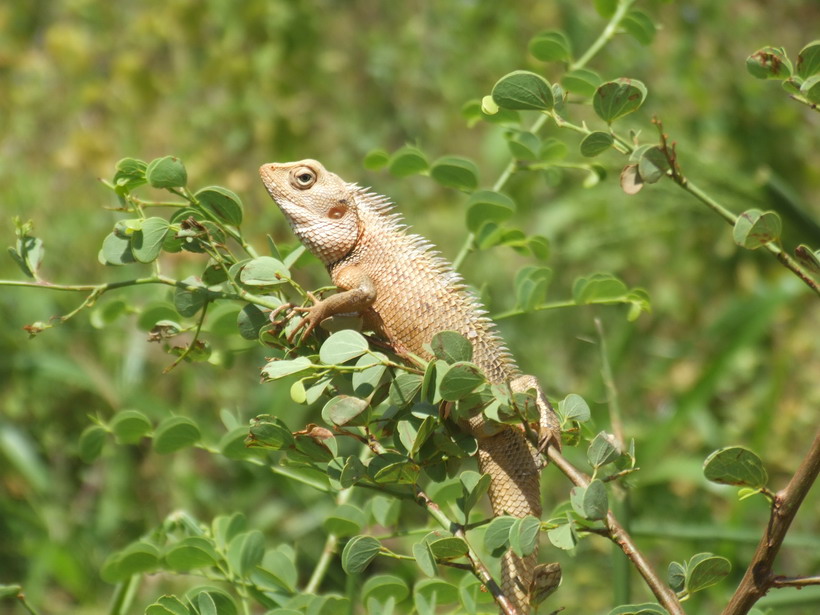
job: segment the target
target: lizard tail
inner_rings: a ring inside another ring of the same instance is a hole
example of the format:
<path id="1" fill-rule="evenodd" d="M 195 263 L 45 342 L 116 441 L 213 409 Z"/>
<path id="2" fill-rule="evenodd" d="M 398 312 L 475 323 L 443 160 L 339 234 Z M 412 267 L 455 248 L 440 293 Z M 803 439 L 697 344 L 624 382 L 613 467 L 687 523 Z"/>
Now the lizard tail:
<path id="1" fill-rule="evenodd" d="M 520 430 L 507 427 L 494 436 L 479 439 L 479 467 L 481 472 L 489 474 L 491 478 L 489 493 L 494 516 L 505 515 L 520 517 L 531 515 L 540 519 L 542 511 L 540 500 L 539 475 L 541 469 L 537 453 Z M 501 575 L 501 584 L 503 592 L 511 601 L 517 612 L 523 615 L 530 613 L 529 594 L 537 559 L 537 549 L 531 554 L 523 558 L 508 550 L 502 558 Z"/>

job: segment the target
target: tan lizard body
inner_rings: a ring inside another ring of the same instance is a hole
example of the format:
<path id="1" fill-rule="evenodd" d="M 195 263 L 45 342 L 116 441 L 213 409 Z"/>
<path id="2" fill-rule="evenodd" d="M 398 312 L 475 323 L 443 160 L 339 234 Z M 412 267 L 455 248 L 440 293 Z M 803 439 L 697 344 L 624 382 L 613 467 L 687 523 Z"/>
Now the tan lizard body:
<path id="1" fill-rule="evenodd" d="M 541 432 L 555 445 L 560 439 L 557 419 L 533 377 L 521 376 L 515 363 L 479 302 L 466 290 L 458 274 L 432 250 L 431 244 L 419 236 L 408 233 L 387 199 L 342 180 L 313 159 L 296 162 L 264 164 L 259 170 L 264 184 L 285 215 L 296 235 L 327 267 L 339 292 L 305 309 L 306 334 L 332 314 L 359 312 L 367 327 L 386 339 L 398 353 L 408 352 L 430 359 L 429 344 L 434 334 L 450 329 L 459 332 L 473 342 L 473 360 L 492 383 L 510 382 L 514 391 L 536 389 L 541 415 Z M 490 498 L 494 515 L 541 516 L 539 474 L 542 467 L 540 457 L 520 429 L 488 422 L 479 415 L 462 427 L 477 438 L 479 445 L 479 469 L 491 477 Z M 538 552 L 522 559 L 509 550 L 502 559 L 502 589 L 520 614 L 529 612 L 529 593 Z"/>

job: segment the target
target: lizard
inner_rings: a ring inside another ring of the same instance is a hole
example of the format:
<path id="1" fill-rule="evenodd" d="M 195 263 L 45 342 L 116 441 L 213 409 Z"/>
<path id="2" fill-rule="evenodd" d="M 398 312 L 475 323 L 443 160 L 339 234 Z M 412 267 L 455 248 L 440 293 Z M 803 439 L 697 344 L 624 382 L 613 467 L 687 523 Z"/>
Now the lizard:
<path id="1" fill-rule="evenodd" d="M 469 291 L 459 275 L 425 238 L 411 233 L 388 199 L 341 178 L 314 160 L 264 164 L 259 168 L 262 181 L 301 243 L 325 265 L 338 292 L 320 300 L 310 295 L 314 305 L 293 308 L 304 315 L 290 335 L 302 329 L 305 337 L 326 318 L 339 313 L 359 313 L 366 328 L 388 342 L 398 355 L 409 353 L 432 360 L 429 344 L 436 333 L 449 329 L 460 333 L 473 343 L 473 361 L 493 384 L 509 383 L 515 393 L 534 389 L 540 415 L 539 435 L 543 446 L 561 446 L 558 418 L 534 376 L 521 375 L 514 359 L 475 294 Z M 460 426 L 477 439 L 479 470 L 491 477 L 489 494 L 493 515 L 541 516 L 540 472 L 545 462 L 520 428 L 488 421 L 480 414 Z M 532 581 L 556 585 L 560 569 L 555 563 L 536 571 L 537 551 L 523 558 L 508 550 L 501 558 L 501 588 L 519 614 L 524 615 L 530 612 L 530 597 L 539 589 Z"/>

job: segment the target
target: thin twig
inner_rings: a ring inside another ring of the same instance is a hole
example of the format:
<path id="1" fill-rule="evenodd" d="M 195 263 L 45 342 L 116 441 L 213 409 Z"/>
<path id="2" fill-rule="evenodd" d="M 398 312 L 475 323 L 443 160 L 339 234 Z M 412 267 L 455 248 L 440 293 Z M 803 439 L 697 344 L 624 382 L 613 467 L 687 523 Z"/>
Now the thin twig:
<path id="1" fill-rule="evenodd" d="M 771 508 L 770 518 L 763 535 L 740 583 L 727 607 L 723 610 L 722 615 L 745 615 L 759 599 L 763 597 L 769 589 L 780 586 L 775 582 L 777 578 L 772 572 L 772 568 L 787 532 L 801 504 L 820 473 L 820 429 L 816 433 L 810 449 L 785 489 L 777 493 Z"/>
<path id="2" fill-rule="evenodd" d="M 630 535 L 619 523 L 614 514 L 610 510 L 604 520 L 608 538 L 620 547 L 644 579 L 646 583 L 660 604 L 672 615 L 686 615 L 673 590 L 666 584 L 652 567 L 637 547 Z M 556 466 L 577 486 L 586 487 L 590 484 L 590 479 L 587 475 L 576 468 L 554 447 L 549 447 L 547 454 Z"/>

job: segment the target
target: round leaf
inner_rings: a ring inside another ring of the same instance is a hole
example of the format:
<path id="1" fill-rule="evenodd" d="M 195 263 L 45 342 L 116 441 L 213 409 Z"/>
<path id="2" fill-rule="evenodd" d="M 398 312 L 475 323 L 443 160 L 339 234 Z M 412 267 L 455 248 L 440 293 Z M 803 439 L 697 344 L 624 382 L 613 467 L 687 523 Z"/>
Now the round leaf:
<path id="1" fill-rule="evenodd" d="M 460 333 L 453 331 L 443 331 L 435 334 L 431 342 L 431 347 L 434 354 L 437 358 L 452 364 L 461 361 L 471 361 L 473 354 L 473 348 L 471 343 Z"/>
<path id="2" fill-rule="evenodd" d="M 493 101 L 500 107 L 513 110 L 551 110 L 555 104 L 552 90 L 548 81 L 539 75 L 528 71 L 519 70 L 508 74 L 501 78 L 494 86 L 492 92 Z"/>
<path id="3" fill-rule="evenodd" d="M 654 39 L 657 29 L 650 17 L 641 11 L 635 10 L 630 10 L 621 22 L 621 26 L 642 45 L 650 45 Z"/>
<path id="4" fill-rule="evenodd" d="M 180 316 L 187 317 L 191 317 L 195 315 L 204 307 L 207 300 L 207 295 L 205 289 L 200 287 L 200 281 L 196 278 L 192 276 L 182 280 L 191 288 L 184 288 L 176 287 L 174 294 L 174 306 Z"/>
<path id="5" fill-rule="evenodd" d="M 148 433 L 152 429 L 152 425 L 149 419 L 142 413 L 136 410 L 125 410 L 116 414 L 111 420 L 110 425 L 113 432 L 119 441 L 126 444 L 132 444 L 137 442 Z"/>
<path id="6" fill-rule="evenodd" d="M 596 469 L 614 461 L 620 456 L 620 452 L 613 443 L 610 436 L 604 432 L 600 432 L 595 437 L 588 448 L 587 455 L 588 460 L 591 466 Z"/>
<path id="7" fill-rule="evenodd" d="M 242 268 L 240 272 L 239 279 L 242 284 L 249 286 L 271 286 L 286 283 L 290 275 L 289 269 L 280 260 L 267 256 L 262 256 L 248 261 Z"/>
<path id="8" fill-rule="evenodd" d="M 820 40 L 814 40 L 805 46 L 799 53 L 796 67 L 796 71 L 799 77 L 805 80 L 820 72 Z"/>
<path id="9" fill-rule="evenodd" d="M 151 186 L 158 188 L 167 188 L 182 187 L 186 185 L 187 181 L 187 172 L 181 160 L 172 156 L 167 156 L 155 159 L 148 164 L 146 171 L 146 177 Z"/>
<path id="10" fill-rule="evenodd" d="M 800 92 L 810 103 L 820 104 L 820 75 L 814 75 L 814 76 L 807 78 L 800 87 Z"/>
<path id="11" fill-rule="evenodd" d="M 511 549 L 520 557 L 525 557 L 533 552 L 537 547 L 540 528 L 540 521 L 532 516 L 528 515 L 514 521 L 509 531 Z"/>
<path id="12" fill-rule="evenodd" d="M 367 153 L 363 161 L 363 166 L 369 170 L 378 170 L 385 167 L 389 163 L 390 157 L 386 151 L 380 149 L 376 149 Z"/>
<path id="13" fill-rule="evenodd" d="M 746 59 L 746 68 L 750 74 L 759 79 L 786 79 L 792 75 L 792 66 L 783 48 L 767 47 L 760 48 Z"/>
<path id="14" fill-rule="evenodd" d="M 571 55 L 569 42 L 565 34 L 559 31 L 546 31 L 537 35 L 530 40 L 528 47 L 529 51 L 536 59 L 547 62 L 552 61 L 566 61 L 570 59 Z"/>
<path id="15" fill-rule="evenodd" d="M 594 95 L 596 89 L 602 82 L 601 77 L 593 71 L 582 68 L 565 73 L 561 79 L 561 84 L 566 91 L 590 98 Z"/>
<path id="16" fill-rule="evenodd" d="M 348 504 L 342 504 L 336 508 L 336 510 L 327 517 L 323 523 L 325 530 L 338 536 L 349 536 L 357 534 L 366 523 L 367 519 L 365 513 L 358 507 Z"/>
<path id="17" fill-rule="evenodd" d="M 234 537 L 229 543 L 227 553 L 227 559 L 230 566 L 233 571 L 240 576 L 246 576 L 250 574 L 262 560 L 265 552 L 264 535 L 258 530 L 250 530 L 252 531 L 242 533 Z"/>
<path id="18" fill-rule="evenodd" d="M 586 157 L 594 157 L 609 149 L 614 144 L 614 139 L 610 133 L 601 131 L 595 131 L 584 137 L 580 145 L 580 150 L 582 155 Z"/>
<path id="19" fill-rule="evenodd" d="M 515 202 L 508 196 L 499 192 L 481 190 L 472 194 L 467 204 L 467 226 L 469 230 L 475 233 L 487 222 L 499 223 L 511 217 L 515 211 L 516 207 Z"/>
<path id="20" fill-rule="evenodd" d="M 704 461 L 704 475 L 710 481 L 722 484 L 751 487 L 757 489 L 764 487 L 768 480 L 768 476 L 761 460 L 755 453 L 742 447 L 734 447 L 721 448 L 713 453 Z"/>
<path id="21" fill-rule="evenodd" d="M 389 162 L 388 168 L 391 173 L 399 177 L 406 177 L 415 174 L 425 172 L 428 168 L 428 163 L 426 157 L 419 149 L 412 146 L 405 146 L 394 153 Z"/>
<path id="22" fill-rule="evenodd" d="M 243 217 L 243 206 L 240 198 L 235 193 L 228 189 L 220 186 L 211 186 L 202 189 L 195 194 L 195 198 L 199 201 L 201 207 L 210 213 L 219 220 L 230 225 L 237 226 L 241 224 Z"/>
<path id="23" fill-rule="evenodd" d="M 328 401 L 322 409 L 322 417 L 326 423 L 338 426 L 364 424 L 360 421 L 354 420 L 369 408 L 369 403 L 367 400 L 347 395 L 338 395 Z"/>
<path id="24" fill-rule="evenodd" d="M 363 585 L 361 591 L 362 600 L 366 602 L 371 599 L 373 599 L 380 604 L 391 600 L 398 602 L 404 600 L 409 594 L 409 589 L 406 584 L 401 578 L 391 575 L 375 575 L 367 580 Z"/>
<path id="25" fill-rule="evenodd" d="M 438 559 L 444 560 L 451 559 L 455 559 L 466 555 L 468 551 L 468 545 L 462 538 L 456 537 L 446 537 L 430 542 L 430 547 L 434 556 Z"/>
<path id="26" fill-rule="evenodd" d="M 635 79 L 622 78 L 602 84 L 596 90 L 593 97 L 593 109 L 599 117 L 610 124 L 617 119 L 637 110 L 646 98 L 647 90 L 643 83 Z"/>
<path id="27" fill-rule="evenodd" d="M 488 526 L 484 536 L 484 545 L 488 552 L 495 552 L 504 549 L 509 545 L 510 539 L 510 531 L 516 519 L 509 516 L 500 516 L 493 519 Z"/>
<path id="28" fill-rule="evenodd" d="M 451 367 L 444 375 L 439 388 L 442 399 L 446 401 L 457 401 L 473 391 L 480 385 L 485 382 L 485 378 L 478 367 L 471 363 L 462 361 L 454 364 Z"/>
<path id="29" fill-rule="evenodd" d="M 282 421 L 275 417 L 268 415 L 260 415 L 251 420 L 250 425 L 249 434 L 246 440 L 246 445 L 256 447 L 269 448 L 273 450 L 279 450 L 293 445 L 294 441 L 293 435 L 286 425 Z"/>
<path id="30" fill-rule="evenodd" d="M 757 209 L 750 209 L 738 216 L 733 229 L 733 238 L 736 244 L 747 249 L 753 250 L 779 239 L 781 231 L 781 223 L 780 218 L 776 212 L 772 211 L 763 212 Z"/>
<path id="31" fill-rule="evenodd" d="M 163 218 L 157 217 L 146 218 L 142 223 L 140 230 L 134 232 L 131 238 L 131 251 L 136 260 L 143 263 L 149 263 L 154 261 L 159 256 L 169 229 L 169 222 Z"/>
<path id="32" fill-rule="evenodd" d="M 641 156 L 638 165 L 638 172 L 641 178 L 644 183 L 655 183 L 664 176 L 669 168 L 669 163 L 666 156 L 658 146 L 653 146 L 646 149 Z"/>
<path id="33" fill-rule="evenodd" d="M 130 239 L 122 238 L 111 232 L 104 240 L 100 251 L 98 255 L 98 260 L 101 264 L 118 266 L 137 262 L 132 253 Z"/>
<path id="34" fill-rule="evenodd" d="M 686 589 L 692 593 L 696 592 L 716 584 L 728 575 L 731 570 L 731 564 L 729 560 L 723 557 L 714 555 L 710 553 L 701 553 L 692 557 L 688 562 L 687 569 Z"/>
<path id="35" fill-rule="evenodd" d="M 466 158 L 451 156 L 445 156 L 438 159 L 433 165 L 430 170 L 430 175 L 441 184 L 445 186 L 467 191 L 474 190 L 478 184 L 478 169 L 474 162 Z"/>
<path id="36" fill-rule="evenodd" d="M 319 357 L 322 362 L 327 365 L 341 364 L 349 360 L 360 356 L 368 351 L 368 344 L 366 339 L 359 333 L 349 329 L 335 332 L 321 345 Z"/>
<path id="37" fill-rule="evenodd" d="M 171 569 L 178 571 L 190 570 L 214 565 L 218 558 L 214 548 L 211 542 L 203 537 L 195 536 L 185 538 L 171 547 L 165 554 L 165 560 Z"/>
<path id="38" fill-rule="evenodd" d="M 105 429 L 98 425 L 91 425 L 83 431 L 79 439 L 79 456 L 85 463 L 90 463 L 97 459 L 100 455 L 106 439 L 106 433 Z"/>
<path id="39" fill-rule="evenodd" d="M 198 427 L 191 419 L 181 416 L 173 416 L 165 419 L 158 426 L 154 434 L 153 447 L 155 451 L 161 454 L 167 454 L 191 446 L 200 440 L 201 435 Z"/>
<path id="40" fill-rule="evenodd" d="M 577 544 L 577 537 L 570 523 L 564 523 L 553 529 L 547 531 L 547 535 L 551 543 L 556 547 L 565 550 L 572 550 Z"/>
<path id="41" fill-rule="evenodd" d="M 358 535 L 348 541 L 343 550 L 341 559 L 343 570 L 349 575 L 354 575 L 359 574 L 365 570 L 373 559 L 378 555 L 381 549 L 381 544 L 377 539 L 370 536 Z"/>
<path id="42" fill-rule="evenodd" d="M 304 371 L 309 370 L 312 366 L 311 360 L 306 357 L 299 357 L 290 360 L 280 359 L 275 359 L 268 362 L 261 370 L 262 377 L 267 380 L 275 380 Z"/>
<path id="43" fill-rule="evenodd" d="M 514 158 L 521 160 L 531 160 L 538 159 L 541 146 L 541 141 L 538 136 L 530 132 L 524 131 L 520 132 L 512 132 L 508 138 L 508 146 Z"/>
<path id="44" fill-rule="evenodd" d="M 437 564 L 429 543 L 425 540 L 413 545 L 412 549 L 413 555 L 419 567 L 427 577 L 433 577 L 437 575 Z"/>

